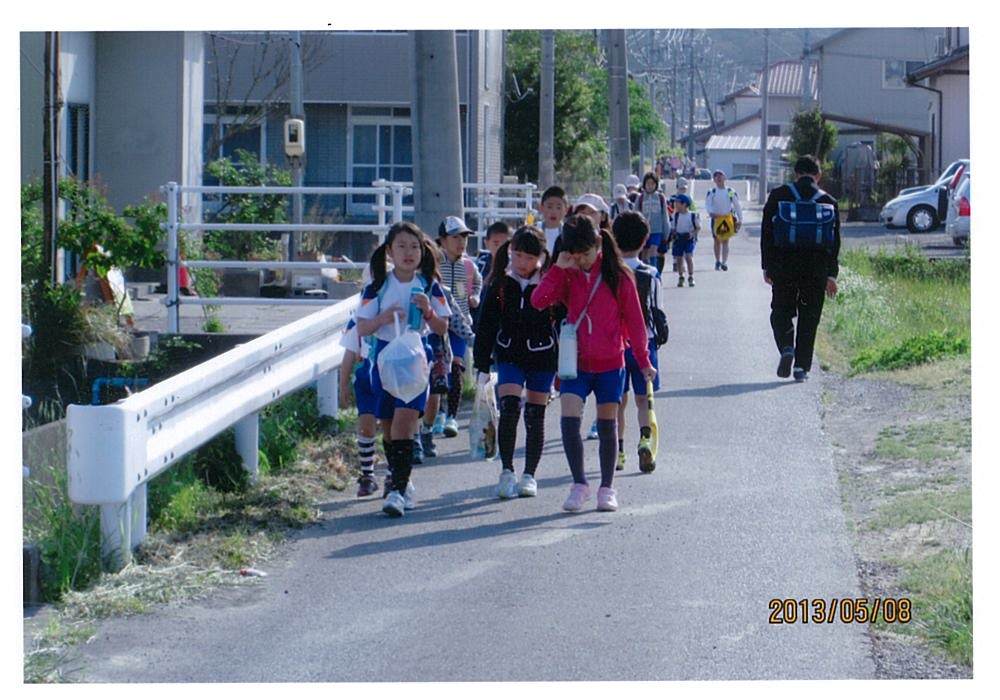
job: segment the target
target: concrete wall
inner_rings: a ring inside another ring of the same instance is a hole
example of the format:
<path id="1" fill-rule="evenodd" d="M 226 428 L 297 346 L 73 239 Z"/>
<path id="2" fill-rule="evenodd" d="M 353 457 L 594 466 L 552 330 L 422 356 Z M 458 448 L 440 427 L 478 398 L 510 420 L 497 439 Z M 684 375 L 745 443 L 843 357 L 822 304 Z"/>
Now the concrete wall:
<path id="1" fill-rule="evenodd" d="M 96 98 L 98 117 L 94 122 L 95 142 L 93 168 L 107 187 L 110 203 L 117 208 L 139 202 L 146 196 L 156 196 L 161 185 L 170 180 L 194 184 L 200 182 L 201 169 L 202 93 L 203 72 L 200 66 L 202 34 L 195 32 L 102 32 L 97 34 L 96 73 Z"/>
<path id="2" fill-rule="evenodd" d="M 955 160 L 970 157 L 970 126 L 969 75 L 941 75 L 931 81 L 929 86 L 942 91 L 943 126 L 941 147 L 942 151 L 942 169 Z M 951 70 L 959 70 L 968 71 L 969 66 L 968 58 L 948 67 Z"/>
<path id="3" fill-rule="evenodd" d="M 823 110 L 828 113 L 926 131 L 928 127 L 926 118 L 927 92 L 912 88 L 889 88 L 883 86 L 883 60 L 904 60 L 926 62 L 933 59 L 937 37 L 943 31 L 939 28 L 864 28 L 845 32 L 819 48 L 820 99 Z"/>

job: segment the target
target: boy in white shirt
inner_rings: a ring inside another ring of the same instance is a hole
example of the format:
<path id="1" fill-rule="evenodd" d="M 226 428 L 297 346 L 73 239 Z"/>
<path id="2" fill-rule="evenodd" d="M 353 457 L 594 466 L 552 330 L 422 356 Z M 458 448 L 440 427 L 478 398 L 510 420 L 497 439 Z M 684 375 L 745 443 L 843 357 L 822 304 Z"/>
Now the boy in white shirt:
<path id="1" fill-rule="evenodd" d="M 677 287 L 684 287 L 684 264 L 686 263 L 688 271 L 688 287 L 695 286 L 693 275 L 693 255 L 700 227 L 697 213 L 688 211 L 692 201 L 687 195 L 678 195 L 675 200 L 675 211 L 673 215 L 673 237 L 672 252 L 679 277 Z"/>
<path id="2" fill-rule="evenodd" d="M 543 229 L 546 239 L 546 246 L 550 257 L 554 254 L 555 244 L 561 232 L 562 223 L 569 209 L 569 206 L 565 191 L 559 186 L 550 186 L 543 192 L 540 203 L 540 209 L 543 219 Z"/>
<path id="3" fill-rule="evenodd" d="M 715 186 L 707 192 L 705 203 L 706 211 L 710 218 L 714 250 L 716 260 L 715 270 L 728 271 L 729 239 L 740 230 L 742 218 L 742 211 L 739 199 L 735 190 L 726 186 L 726 174 L 721 170 L 717 170 L 712 174 Z"/>

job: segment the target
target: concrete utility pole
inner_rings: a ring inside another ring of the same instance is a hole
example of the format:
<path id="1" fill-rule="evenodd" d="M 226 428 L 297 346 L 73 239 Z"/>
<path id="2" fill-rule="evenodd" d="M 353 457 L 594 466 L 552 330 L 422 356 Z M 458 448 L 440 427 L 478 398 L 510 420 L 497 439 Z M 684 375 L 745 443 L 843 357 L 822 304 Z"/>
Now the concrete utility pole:
<path id="1" fill-rule="evenodd" d="M 767 137 L 769 78 L 769 54 L 768 50 L 769 30 L 764 28 L 764 44 L 761 86 L 761 138 L 759 168 L 759 180 L 758 203 L 764 204 L 767 193 Z"/>
<path id="2" fill-rule="evenodd" d="M 801 106 L 803 110 L 808 109 L 811 102 L 812 92 L 810 74 L 810 67 L 811 60 L 809 54 L 809 30 L 804 28 L 803 33 L 802 79 L 802 93 Z"/>
<path id="3" fill-rule="evenodd" d="M 291 32 L 290 51 L 290 105 L 291 117 L 305 120 L 305 115 L 303 101 L 303 86 L 301 52 L 301 32 Z M 294 157 L 290 159 L 292 171 L 294 187 L 302 187 L 304 179 L 303 157 Z M 293 199 L 293 223 L 301 225 L 303 217 L 303 199 L 301 194 L 294 194 Z M 300 236 L 300 232 L 292 232 L 289 237 L 288 248 L 288 258 L 291 262 L 296 258 Z"/>
<path id="4" fill-rule="evenodd" d="M 609 112 L 611 171 L 612 178 L 610 189 L 617 183 L 624 183 L 631 170 L 628 91 L 627 76 L 627 50 L 625 30 L 606 30 L 608 50 Z"/>
<path id="5" fill-rule="evenodd" d="M 430 30 L 411 31 L 413 76 L 412 127 L 414 166 L 414 197 L 415 219 L 418 226 L 434 238 L 440 221 L 450 215 L 464 217 L 457 59 L 454 30 L 430 31 Z"/>
<path id="6" fill-rule="evenodd" d="M 59 203 L 58 188 L 60 155 L 59 116 L 63 104 L 61 96 L 60 75 L 60 44 L 58 32 L 45 32 L 44 37 L 45 42 L 44 55 L 44 69 L 45 87 L 44 91 L 43 152 L 43 236 L 44 243 L 43 260 L 51 283 L 56 286 L 63 280 L 58 267 L 58 235 Z"/>
<path id="7" fill-rule="evenodd" d="M 688 157 L 693 158 L 695 153 L 694 133 L 695 113 L 695 102 L 694 83 L 695 79 L 694 70 L 694 38 L 693 33 L 689 35 L 688 45 L 689 61 L 689 103 L 688 126 L 687 153 Z"/>
<path id="8" fill-rule="evenodd" d="M 672 57 L 673 69 L 671 83 L 672 95 L 670 107 L 671 119 L 670 134 L 671 144 L 671 148 L 676 147 L 676 122 L 679 115 L 679 111 L 676 107 L 678 99 L 678 92 L 677 88 L 678 84 L 678 52 L 676 44 L 671 44 L 670 51 Z"/>
<path id="9" fill-rule="evenodd" d="M 555 39 L 553 30 L 542 30 L 541 35 L 541 64 L 539 112 L 539 153 L 538 182 L 543 190 L 555 183 L 554 144 L 554 82 L 555 60 Z"/>

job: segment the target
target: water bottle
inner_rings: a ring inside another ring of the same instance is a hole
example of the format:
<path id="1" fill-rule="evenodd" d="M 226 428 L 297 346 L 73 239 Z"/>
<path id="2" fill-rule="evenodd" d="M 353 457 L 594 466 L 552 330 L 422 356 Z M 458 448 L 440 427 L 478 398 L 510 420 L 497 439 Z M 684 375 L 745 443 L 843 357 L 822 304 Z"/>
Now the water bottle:
<path id="1" fill-rule="evenodd" d="M 564 321 L 561 327 L 559 337 L 558 364 L 558 377 L 562 380 L 571 380 L 577 378 L 577 335 L 575 325 Z"/>
<path id="2" fill-rule="evenodd" d="M 410 303 L 408 314 L 408 327 L 413 330 L 420 332 L 424 321 L 423 317 L 423 313 L 420 308 L 416 306 L 413 299 L 415 295 L 424 293 L 422 289 L 418 287 L 411 288 Z"/>

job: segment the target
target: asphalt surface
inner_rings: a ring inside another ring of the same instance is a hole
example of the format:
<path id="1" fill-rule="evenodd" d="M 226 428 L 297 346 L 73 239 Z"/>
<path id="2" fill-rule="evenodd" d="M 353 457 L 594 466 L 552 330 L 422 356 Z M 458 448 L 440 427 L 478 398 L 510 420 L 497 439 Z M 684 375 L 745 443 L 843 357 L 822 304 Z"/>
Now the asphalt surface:
<path id="1" fill-rule="evenodd" d="M 803 385 L 774 377 L 777 356 L 768 324 L 769 291 L 759 275 L 758 239 L 741 235 L 734 242 L 729 273 L 712 271 L 711 240 L 699 242 L 695 288 L 665 286 L 672 340 L 661 352 L 663 390 L 656 395 L 660 432 L 658 468 L 651 476 L 637 473 L 635 412 L 630 411 L 627 435 L 628 466 L 615 478 L 621 509 L 615 513 L 596 513 L 593 497 L 581 514 L 560 511 L 571 482 L 559 438 L 558 403 L 549 407 L 538 498 L 501 502 L 494 496 L 499 463 L 469 462 L 467 433 L 439 442 L 442 456 L 414 469 L 419 506 L 399 521 L 381 515 L 379 500 L 355 500 L 351 491 L 322 506 L 325 522 L 300 533 L 255 585 L 219 593 L 202 602 L 162 608 L 148 615 L 101 622 L 95 640 L 79 647 L 80 679 L 94 682 L 235 681 L 476 681 L 872 678 L 874 673 L 865 626 L 840 623 L 769 624 L 771 598 L 854 598 L 860 593 L 828 442 L 821 431 L 819 407 L 821 372 Z M 585 442 L 589 478 L 598 486 L 597 440 Z M 591 401 L 583 423 L 594 417 Z"/>

